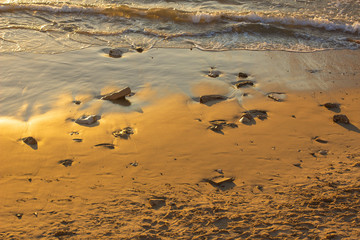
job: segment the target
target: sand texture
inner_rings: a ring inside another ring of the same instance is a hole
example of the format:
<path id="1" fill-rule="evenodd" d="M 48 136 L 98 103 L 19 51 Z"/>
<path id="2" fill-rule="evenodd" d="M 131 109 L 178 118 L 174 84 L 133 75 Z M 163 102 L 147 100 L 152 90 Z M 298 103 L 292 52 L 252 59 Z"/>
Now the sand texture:
<path id="1" fill-rule="evenodd" d="M 233 66 L 215 67 L 220 73 L 217 77 L 208 76 L 211 65 L 199 64 L 198 72 L 203 80 L 185 83 L 186 88 L 144 84 L 138 88 L 130 86 L 134 93 L 117 103 L 99 99 L 100 94 L 59 94 L 46 111 L 27 110 L 12 117 L 8 109 L 0 119 L 0 193 L 0 239 L 360 239 L 360 87 L 360 69 L 355 60 L 360 56 L 358 51 L 330 51 L 319 53 L 296 54 L 273 52 L 249 53 L 248 68 L 231 59 Z M 241 88 L 235 87 L 239 71 L 246 72 L 255 84 Z M 82 115 L 99 115 L 91 125 L 75 123 Z M 337 114 L 344 114 L 350 119 L 350 124 L 334 123 L 333 116 Z M 199 98 L 204 95 L 222 95 L 224 99 L 201 103 Z M 167 73 L 169 80 L 173 77 L 179 82 L 179 69 L 172 71 L 157 72 L 163 78 Z M 185 59 L 189 51 L 163 50 L 158 54 L 172 53 Z M 275 68 L 264 69 L 250 63 L 257 61 L 260 66 L 270 65 Z M 338 107 L 327 109 L 324 103 L 338 103 Z M 238 121 L 246 114 L 250 114 L 248 123 Z M 102 92 L 115 91 L 109 84 Z M 23 142 L 25 137 L 33 137 L 34 141 Z M 207 53 L 207 60 L 212 61 L 208 56 L 219 56 L 214 53 Z M 146 52 L 143 56 L 151 53 L 156 60 L 157 52 Z M 111 60 L 127 62 L 125 57 Z M 230 74 L 227 69 L 239 69 Z M 197 68 L 189 62 L 189 69 Z M 279 79 L 269 82 L 270 77 Z M 155 70 L 151 76 L 156 79 Z"/>

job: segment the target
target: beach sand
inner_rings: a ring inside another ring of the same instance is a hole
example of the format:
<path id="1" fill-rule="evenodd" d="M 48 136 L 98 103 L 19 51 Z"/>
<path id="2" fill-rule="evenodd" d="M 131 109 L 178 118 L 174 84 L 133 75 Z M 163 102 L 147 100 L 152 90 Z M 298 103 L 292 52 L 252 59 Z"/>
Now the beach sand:
<path id="1" fill-rule="evenodd" d="M 261 51 L 204 52 L 194 49 L 155 49 L 142 53 L 131 52 L 118 59 L 109 58 L 99 47 L 55 55 L 42 55 L 19 53 L 1 56 L 3 91 L 0 143 L 1 152 L 0 185 L 0 239 L 235 239 L 360 239 L 360 183 L 360 78 L 359 51 L 329 51 L 310 53 L 271 52 Z M 129 85 L 135 94 L 119 104 L 99 99 L 99 95 Z M 250 125 L 239 122 L 242 115 L 249 110 L 266 110 L 267 118 L 255 117 Z M 99 114 L 102 118 L 90 126 L 79 125 L 73 121 L 84 114 Z M 256 85 L 238 89 L 234 87 L 239 72 L 246 72 Z M 198 97 L 209 94 L 226 95 L 226 100 L 201 104 Z M 335 114 L 346 114 L 351 124 L 339 124 L 332 121 Z M 124 138 L 114 136 L 113 132 L 131 126 L 133 133 Z M 276 101 L 268 97 L 269 92 L 285 92 L 283 101 Z M 210 130 L 212 120 L 225 120 L 219 131 Z M 37 145 L 28 146 L 21 139 L 30 136 L 37 140 Z M 339 108 L 330 110 L 322 105 L 328 102 L 341 104 Z M 220 71 L 220 77 L 207 77 L 208 71 Z M 72 100 L 80 100 L 81 104 L 74 104 Z M 226 182 L 217 184 L 220 179 Z"/>

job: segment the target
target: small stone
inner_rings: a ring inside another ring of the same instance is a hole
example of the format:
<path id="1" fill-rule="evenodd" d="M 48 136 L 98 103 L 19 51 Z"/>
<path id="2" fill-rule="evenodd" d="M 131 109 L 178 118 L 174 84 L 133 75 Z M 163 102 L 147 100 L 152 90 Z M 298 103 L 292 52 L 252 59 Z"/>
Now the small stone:
<path id="1" fill-rule="evenodd" d="M 340 107 L 340 104 L 338 103 L 324 103 L 326 104 L 322 105 L 328 109 L 335 109 Z"/>
<path id="2" fill-rule="evenodd" d="M 240 122 L 244 124 L 249 124 L 253 122 L 254 120 L 254 119 L 250 113 L 246 113 L 240 118 L 239 122 Z"/>
<path id="3" fill-rule="evenodd" d="M 75 100 L 71 102 L 75 103 L 73 104 L 80 105 L 81 103 L 81 101 Z"/>
<path id="4" fill-rule="evenodd" d="M 319 154 L 323 155 L 327 155 L 328 153 L 328 151 L 326 150 L 321 150 L 320 149 Z"/>
<path id="5" fill-rule="evenodd" d="M 224 127 L 220 124 L 215 124 L 211 126 L 210 125 L 209 129 L 215 132 L 221 132 L 221 131 L 223 128 Z"/>
<path id="6" fill-rule="evenodd" d="M 66 160 L 62 160 L 58 161 L 58 163 L 64 165 L 66 167 L 68 167 L 72 165 L 73 161 L 72 159 L 64 159 Z"/>
<path id="7" fill-rule="evenodd" d="M 89 116 L 84 115 L 83 116 L 75 120 L 75 123 L 87 125 L 90 125 L 96 123 L 100 118 L 101 120 L 101 116 L 95 115 L 87 115 Z"/>
<path id="8" fill-rule="evenodd" d="M 201 96 L 200 99 L 200 103 L 204 103 L 203 104 L 211 101 L 224 100 L 226 100 L 226 97 L 221 95 L 203 95 L 205 96 Z"/>
<path id="9" fill-rule="evenodd" d="M 21 219 L 23 215 L 23 213 L 18 213 L 14 215 L 19 219 Z"/>
<path id="10" fill-rule="evenodd" d="M 37 143 L 37 142 L 34 138 L 30 136 L 31 137 L 26 137 L 22 139 L 24 143 L 26 143 L 28 145 L 36 145 Z"/>
<path id="11" fill-rule="evenodd" d="M 38 213 L 36 212 L 35 212 L 32 214 L 36 217 L 38 217 Z"/>
<path id="12" fill-rule="evenodd" d="M 224 174 L 222 169 L 216 169 L 215 171 L 219 173 L 220 174 Z"/>
<path id="13" fill-rule="evenodd" d="M 159 208 L 166 205 L 166 200 L 164 199 L 149 199 L 149 204 L 150 204 L 152 208 Z"/>
<path id="14" fill-rule="evenodd" d="M 322 139 L 317 136 L 313 138 L 315 139 L 314 140 L 317 142 L 325 144 L 329 142 L 327 141 Z"/>
<path id="15" fill-rule="evenodd" d="M 134 132 L 132 128 L 131 127 L 127 127 L 121 130 L 117 130 L 113 132 L 112 131 L 112 135 L 115 137 L 118 137 L 126 139 L 132 134 L 134 134 Z"/>
<path id="16" fill-rule="evenodd" d="M 238 77 L 243 78 L 247 78 L 248 76 L 248 74 L 241 72 L 239 72 Z"/>
<path id="17" fill-rule="evenodd" d="M 299 167 L 300 169 L 301 165 L 300 163 L 296 163 L 292 165 L 296 166 L 294 167 Z"/>
<path id="18" fill-rule="evenodd" d="M 216 70 L 210 70 L 208 74 L 209 77 L 216 78 L 220 76 L 221 72 Z"/>
<path id="19" fill-rule="evenodd" d="M 139 47 L 135 48 L 136 51 L 140 53 L 141 53 L 145 50 L 143 48 Z"/>
<path id="20" fill-rule="evenodd" d="M 243 80 L 242 81 L 238 81 L 235 85 L 237 88 L 241 88 L 251 86 L 255 85 L 254 84 L 254 82 L 253 81 Z"/>
<path id="21" fill-rule="evenodd" d="M 122 57 L 123 52 L 119 49 L 115 48 L 116 49 L 110 49 L 109 52 L 109 56 L 114 58 L 118 58 Z"/>
<path id="22" fill-rule="evenodd" d="M 115 148 L 114 144 L 108 143 L 103 143 L 94 145 L 96 147 L 102 146 L 103 147 L 110 149 L 114 149 Z"/>
<path id="23" fill-rule="evenodd" d="M 350 122 L 347 116 L 342 114 L 338 115 L 334 115 L 333 117 L 333 121 L 336 123 L 338 123 L 349 124 Z"/>
<path id="24" fill-rule="evenodd" d="M 123 98 L 128 95 L 131 94 L 131 89 L 129 87 L 125 87 L 127 88 L 124 88 L 120 90 L 107 94 L 100 99 L 104 100 L 115 100 Z"/>

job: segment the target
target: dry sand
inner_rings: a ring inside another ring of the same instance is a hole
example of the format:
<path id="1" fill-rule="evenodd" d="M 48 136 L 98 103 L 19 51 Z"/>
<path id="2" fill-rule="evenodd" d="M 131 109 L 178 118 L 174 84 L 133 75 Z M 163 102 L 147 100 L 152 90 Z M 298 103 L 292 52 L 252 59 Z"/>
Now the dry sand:
<path id="1" fill-rule="evenodd" d="M 241 89 L 250 95 L 241 97 L 241 102 L 227 93 L 232 86 L 227 82 L 223 84 L 221 77 L 191 84 L 191 93 L 171 91 L 165 88 L 146 86 L 127 99 L 149 102 L 134 111 L 126 112 L 104 111 L 98 123 L 90 127 L 76 124 L 73 120 L 84 114 L 98 114 L 102 99 L 83 107 L 89 96 L 81 98 L 82 105 L 72 104 L 72 95 L 62 95 L 49 111 L 41 114 L 34 114 L 28 119 L 0 117 L 0 144 L 1 148 L 0 169 L 0 239 L 7 239 L 237 239 L 360 239 L 360 183 L 360 88 L 356 87 L 360 80 L 359 51 L 332 51 L 303 54 L 270 52 L 254 53 L 261 67 L 270 57 L 277 69 L 259 69 L 259 73 L 276 76 L 281 80 L 286 76 L 294 79 L 282 84 L 256 79 L 260 86 Z M 267 119 L 255 119 L 254 124 L 248 125 L 239 122 L 242 113 L 249 110 L 267 110 Z M 229 99 L 211 104 L 200 104 L 195 98 L 203 94 L 228 94 Z M 221 119 L 238 126 L 226 126 L 219 132 L 211 131 L 209 121 Z M 127 139 L 114 137 L 111 132 L 130 126 L 135 131 Z M 286 99 L 280 103 L 265 96 L 268 91 L 286 92 Z M 336 114 L 347 114 L 351 124 L 336 124 L 331 118 Z M 328 102 L 340 102 L 340 109 L 333 111 L 320 105 Z M 19 139 L 33 136 L 37 141 L 37 146 L 30 147 Z M 219 186 L 208 181 L 222 176 L 232 180 Z M 295 81 L 301 74 L 316 81 Z M 103 143 L 114 144 L 114 149 L 94 145 Z M 61 160 L 73 160 L 71 166 L 65 166 Z M 312 86 L 299 90 L 295 90 L 296 86 Z M 255 74 L 257 67 L 253 66 L 249 74 Z M 285 74 L 289 65 L 292 73 Z M 313 62 L 313 68 L 306 70 Z M 317 142 L 315 137 L 325 141 Z"/>

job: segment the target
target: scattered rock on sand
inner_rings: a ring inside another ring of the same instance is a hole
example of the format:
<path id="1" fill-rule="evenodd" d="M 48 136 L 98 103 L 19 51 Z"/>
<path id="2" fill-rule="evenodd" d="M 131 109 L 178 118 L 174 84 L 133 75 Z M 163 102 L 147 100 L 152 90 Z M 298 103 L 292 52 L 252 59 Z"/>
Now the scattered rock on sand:
<path id="1" fill-rule="evenodd" d="M 215 132 L 221 133 L 221 130 L 225 127 L 237 128 L 238 126 L 237 124 L 233 123 L 228 123 L 224 120 L 214 120 L 210 121 L 210 123 L 212 125 L 207 128 Z"/>
<path id="2" fill-rule="evenodd" d="M 72 159 L 66 159 L 58 161 L 58 163 L 64 165 L 66 167 L 68 167 L 72 165 L 73 161 Z"/>
<path id="3" fill-rule="evenodd" d="M 114 100 L 121 99 L 130 94 L 131 94 L 131 89 L 128 87 L 126 87 L 122 89 L 108 94 L 102 97 L 101 99 L 104 100 L 111 100 L 109 101 Z"/>
<path id="4" fill-rule="evenodd" d="M 149 204 L 150 204 L 152 208 L 159 208 L 166 205 L 166 200 L 162 198 L 156 198 L 158 199 L 153 198 L 155 199 L 149 199 Z"/>
<path id="5" fill-rule="evenodd" d="M 83 116 L 75 120 L 75 123 L 87 125 L 90 125 L 96 123 L 100 118 L 101 120 L 101 116 L 95 115 L 83 115 Z"/>
<path id="6" fill-rule="evenodd" d="M 14 215 L 19 219 L 21 219 L 23 215 L 23 213 L 18 213 Z"/>
<path id="7" fill-rule="evenodd" d="M 286 96 L 286 94 L 281 92 L 271 92 L 267 94 L 268 98 L 275 100 L 273 101 L 281 102 L 285 100 Z"/>
<path id="8" fill-rule="evenodd" d="M 122 57 L 123 51 L 122 53 L 121 49 L 115 48 L 114 49 L 110 49 L 109 52 L 109 56 L 114 58 L 118 58 Z"/>
<path id="9" fill-rule="evenodd" d="M 322 105 L 328 109 L 336 109 L 340 108 L 340 104 L 338 103 L 331 103 L 327 102 L 329 103 L 324 103 L 326 104 Z"/>
<path id="10" fill-rule="evenodd" d="M 254 120 L 253 116 L 249 113 L 246 113 L 242 115 L 239 121 L 240 122 L 244 124 L 249 124 L 253 122 L 254 122 Z"/>
<path id="11" fill-rule="evenodd" d="M 248 76 L 248 74 L 241 72 L 239 72 L 238 75 L 238 77 L 243 78 L 247 78 Z"/>
<path id="12" fill-rule="evenodd" d="M 134 134 L 134 132 L 132 128 L 131 127 L 127 127 L 120 130 L 117 130 L 113 132 L 112 131 L 112 135 L 115 137 L 118 137 L 126 139 L 130 137 L 131 134 Z"/>
<path id="13" fill-rule="evenodd" d="M 37 143 L 36 139 L 32 138 L 34 137 L 29 136 L 29 137 L 22 138 L 22 141 L 28 145 L 37 145 Z"/>
<path id="14" fill-rule="evenodd" d="M 245 80 L 240 80 L 242 81 L 237 81 L 239 82 L 235 83 L 235 85 L 237 88 L 241 88 L 251 86 L 255 85 L 254 84 L 254 83 L 253 81 Z"/>
<path id="15" fill-rule="evenodd" d="M 224 100 L 228 99 L 224 96 L 220 95 L 204 95 L 200 97 L 200 103 L 204 103 L 202 104 L 212 101 Z"/>
<path id="16" fill-rule="evenodd" d="M 115 148 L 114 144 L 108 143 L 102 143 L 94 145 L 96 147 L 100 147 L 98 146 L 104 147 L 110 149 L 114 149 Z"/>
<path id="17" fill-rule="evenodd" d="M 335 115 L 333 116 L 333 120 L 336 124 L 337 123 L 349 124 L 350 122 L 347 116 L 342 114 L 338 114 L 340 115 Z"/>

